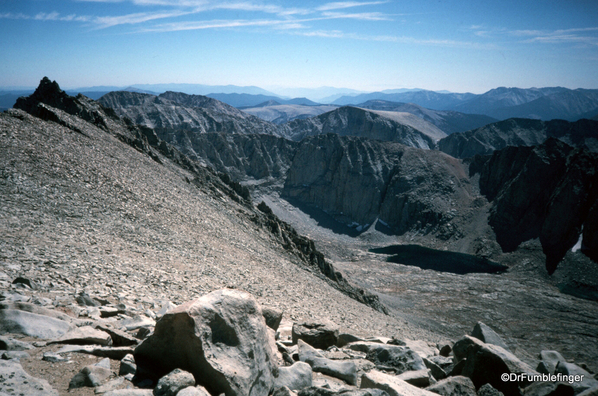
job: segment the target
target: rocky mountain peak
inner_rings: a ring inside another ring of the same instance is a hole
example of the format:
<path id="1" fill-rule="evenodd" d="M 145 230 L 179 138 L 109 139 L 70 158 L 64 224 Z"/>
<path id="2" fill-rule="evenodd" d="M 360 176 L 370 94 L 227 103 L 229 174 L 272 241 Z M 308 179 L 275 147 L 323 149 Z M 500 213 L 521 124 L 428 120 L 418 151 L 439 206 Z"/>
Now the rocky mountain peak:
<path id="1" fill-rule="evenodd" d="M 51 81 L 48 77 L 44 77 L 33 94 L 28 97 L 22 97 L 18 98 L 14 106 L 15 107 L 23 110 L 29 113 L 36 107 L 38 103 L 45 103 L 51 106 L 59 108 L 64 107 L 65 102 L 68 101 L 69 97 L 59 86 L 59 84 L 55 81 Z"/>

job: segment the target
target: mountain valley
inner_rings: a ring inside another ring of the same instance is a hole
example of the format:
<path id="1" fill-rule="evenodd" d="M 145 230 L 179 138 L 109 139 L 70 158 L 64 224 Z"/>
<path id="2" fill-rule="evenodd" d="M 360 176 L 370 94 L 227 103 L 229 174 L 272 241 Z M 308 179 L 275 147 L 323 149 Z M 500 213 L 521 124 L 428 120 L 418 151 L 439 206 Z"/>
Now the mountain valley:
<path id="1" fill-rule="evenodd" d="M 219 288 L 246 290 L 264 306 L 282 311 L 285 319 L 294 323 L 331 321 L 350 334 L 417 340 L 433 345 L 468 334 L 478 320 L 492 325 L 515 355 L 535 369 L 540 350 L 558 350 L 568 360 L 597 372 L 598 288 L 598 121 L 511 119 L 497 122 L 489 116 L 460 113 L 456 101 L 473 100 L 472 94 L 433 94 L 428 91 L 398 93 L 456 109 L 432 110 L 412 104 L 374 101 L 332 109 L 312 116 L 292 119 L 284 109 L 285 122 L 269 122 L 208 96 L 168 92 L 157 95 L 121 91 L 108 93 L 96 102 L 82 95 L 71 97 L 45 77 L 33 95 L 18 99 L 13 109 L 0 114 L 0 279 L 4 304 L 16 304 L 28 294 L 82 320 L 92 321 L 85 308 L 61 303 L 85 294 L 127 307 L 127 316 L 145 317 L 170 303 L 178 305 Z M 382 249 L 398 245 L 433 249 L 435 263 L 448 264 L 448 253 L 461 253 L 501 269 L 496 271 L 473 270 L 466 273 L 430 270 L 417 260 L 392 262 Z M 502 96 L 502 107 L 524 106 L 540 99 L 568 93 L 564 88 Z M 26 277 L 35 288 L 21 285 Z"/>

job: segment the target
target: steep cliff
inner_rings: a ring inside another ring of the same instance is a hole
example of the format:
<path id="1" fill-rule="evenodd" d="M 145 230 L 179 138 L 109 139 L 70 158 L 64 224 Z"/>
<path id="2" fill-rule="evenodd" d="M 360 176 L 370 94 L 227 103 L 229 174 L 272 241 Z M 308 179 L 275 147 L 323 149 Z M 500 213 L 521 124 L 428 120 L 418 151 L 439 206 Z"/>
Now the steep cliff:
<path id="1" fill-rule="evenodd" d="M 316 206 L 330 213 L 342 222 L 358 224 L 363 229 L 378 219 L 394 232 L 399 234 L 412 230 L 421 230 L 427 233 L 439 231 L 442 226 L 448 224 L 460 208 L 470 206 L 472 199 L 471 186 L 462 162 L 440 152 L 410 148 L 400 144 L 353 137 L 343 137 L 333 134 L 326 134 L 304 139 L 301 143 L 290 167 L 282 194 L 286 197 Z"/>
<path id="2" fill-rule="evenodd" d="M 597 253 L 595 220 L 598 195 L 598 154 L 581 149 L 576 149 L 554 138 L 550 138 L 544 143 L 535 147 L 509 147 L 495 152 L 483 166 L 480 177 L 480 191 L 494 204 L 488 221 L 496 233 L 497 241 L 505 252 L 514 251 L 522 242 L 539 237 L 546 257 L 546 265 L 549 273 L 553 273 L 567 251 L 575 245 L 583 229 L 582 251 L 595 259 Z"/>

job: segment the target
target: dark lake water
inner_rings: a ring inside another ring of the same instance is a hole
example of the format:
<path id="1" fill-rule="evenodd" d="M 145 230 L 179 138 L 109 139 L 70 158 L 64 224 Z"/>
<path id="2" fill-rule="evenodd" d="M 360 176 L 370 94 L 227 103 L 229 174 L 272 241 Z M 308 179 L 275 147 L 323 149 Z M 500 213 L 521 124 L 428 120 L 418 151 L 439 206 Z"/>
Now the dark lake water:
<path id="1" fill-rule="evenodd" d="M 457 274 L 480 273 L 498 273 L 506 271 L 508 267 L 484 258 L 480 258 L 475 256 L 466 254 L 432 249 L 417 245 L 393 245 L 381 248 L 370 249 L 370 252 L 390 255 L 386 261 L 390 262 L 403 264 L 405 265 L 416 266 L 423 269 L 429 269 L 441 272 L 448 272 Z"/>

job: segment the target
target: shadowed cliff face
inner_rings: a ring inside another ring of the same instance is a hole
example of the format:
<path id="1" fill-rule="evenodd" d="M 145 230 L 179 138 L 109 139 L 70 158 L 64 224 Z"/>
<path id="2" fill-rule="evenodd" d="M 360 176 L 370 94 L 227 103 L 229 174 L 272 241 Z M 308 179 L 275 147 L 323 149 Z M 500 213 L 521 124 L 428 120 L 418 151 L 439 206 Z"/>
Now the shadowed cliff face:
<path id="1" fill-rule="evenodd" d="M 289 170 L 282 195 L 316 206 L 330 213 L 345 223 L 357 222 L 364 228 L 379 218 L 392 231 L 400 234 L 412 229 L 431 232 L 448 223 L 463 206 L 467 207 L 472 203 L 471 187 L 464 168 L 460 161 L 437 151 L 419 150 L 388 142 L 382 142 L 359 138 L 342 137 L 331 134 L 304 139 L 301 143 Z"/>
<path id="2" fill-rule="evenodd" d="M 567 251 L 573 247 L 578 240 L 584 226 L 582 249 L 587 255 L 595 259 L 598 246 L 596 244 L 595 209 L 598 196 L 598 176 L 596 165 L 598 161 L 598 155 L 581 149 L 575 149 L 555 139 L 548 139 L 544 144 L 534 147 L 511 147 L 495 152 L 483 167 L 480 178 L 480 191 L 494 202 L 489 221 L 496 234 L 497 241 L 505 252 L 514 251 L 522 242 L 539 237 L 546 257 L 546 265 L 549 273 L 553 273 Z"/>

